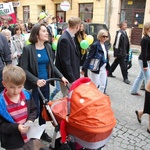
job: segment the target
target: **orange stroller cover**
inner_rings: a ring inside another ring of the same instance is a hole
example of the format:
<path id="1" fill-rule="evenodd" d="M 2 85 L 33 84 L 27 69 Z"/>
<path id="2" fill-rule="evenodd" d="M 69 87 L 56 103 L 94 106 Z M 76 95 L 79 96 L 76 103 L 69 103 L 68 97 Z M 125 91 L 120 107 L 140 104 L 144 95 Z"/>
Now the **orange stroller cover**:
<path id="1" fill-rule="evenodd" d="M 93 133 L 101 133 L 106 132 L 112 129 L 116 124 L 116 120 L 114 116 L 114 114 L 112 110 L 110 101 L 110 97 L 107 96 L 99 91 L 93 82 L 88 78 L 81 78 L 77 80 L 76 80 L 71 87 L 69 92 L 70 110 L 70 114 L 68 118 L 69 125 L 73 126 L 80 129 L 81 130 Z"/>
<path id="2" fill-rule="evenodd" d="M 110 97 L 100 92 L 95 85 L 90 79 L 85 77 L 86 78 L 81 78 L 75 81 L 70 88 L 68 95 L 68 97 L 66 97 L 55 102 L 55 100 L 51 106 L 52 111 L 54 115 L 59 124 L 62 120 L 66 120 L 66 130 L 67 134 L 73 135 L 78 143 L 84 147 L 94 149 L 98 148 L 101 146 L 105 145 L 110 138 L 112 133 L 112 131 L 116 124 L 116 120 L 114 116 L 114 114 L 112 110 L 110 101 Z"/>

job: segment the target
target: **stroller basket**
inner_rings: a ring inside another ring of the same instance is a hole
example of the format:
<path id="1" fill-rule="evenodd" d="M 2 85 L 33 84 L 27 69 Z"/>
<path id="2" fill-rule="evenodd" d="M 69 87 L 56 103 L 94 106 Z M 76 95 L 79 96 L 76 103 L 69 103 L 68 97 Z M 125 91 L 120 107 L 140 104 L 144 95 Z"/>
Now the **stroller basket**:
<path id="1" fill-rule="evenodd" d="M 89 78 L 81 78 L 77 80 L 76 80 L 70 88 L 68 95 L 68 97 L 65 97 L 61 99 L 53 101 L 53 102 L 46 103 L 46 107 L 48 108 L 48 112 L 54 123 L 54 126 L 60 125 L 62 121 L 65 121 L 65 130 L 67 137 L 71 136 L 75 139 L 73 141 L 77 143 L 83 147 L 89 149 L 98 149 L 103 146 L 108 142 L 111 137 L 112 132 L 114 127 L 116 124 L 116 120 L 114 116 L 114 114 L 111 108 L 110 98 L 107 96 L 101 93 L 91 81 Z M 52 79 L 48 81 L 57 80 L 59 79 L 53 78 Z M 70 110 L 68 112 L 68 107 Z M 69 112 L 70 112 L 69 116 L 68 113 Z M 63 135 L 60 136 L 63 137 Z"/>

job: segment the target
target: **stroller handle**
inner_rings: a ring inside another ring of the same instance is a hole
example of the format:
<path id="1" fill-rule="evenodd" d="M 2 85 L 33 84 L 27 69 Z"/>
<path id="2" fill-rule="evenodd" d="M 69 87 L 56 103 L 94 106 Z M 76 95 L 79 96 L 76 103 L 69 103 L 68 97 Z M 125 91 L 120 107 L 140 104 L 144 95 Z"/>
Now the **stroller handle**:
<path id="1" fill-rule="evenodd" d="M 48 100 L 44 97 L 42 92 L 41 91 L 39 85 L 37 88 L 40 95 L 42 99 L 44 105 L 45 105 L 50 101 Z M 46 82 L 57 81 L 64 83 L 63 82 L 60 78 L 50 78 L 46 80 Z M 69 88 L 68 83 L 66 86 L 69 91 Z"/>

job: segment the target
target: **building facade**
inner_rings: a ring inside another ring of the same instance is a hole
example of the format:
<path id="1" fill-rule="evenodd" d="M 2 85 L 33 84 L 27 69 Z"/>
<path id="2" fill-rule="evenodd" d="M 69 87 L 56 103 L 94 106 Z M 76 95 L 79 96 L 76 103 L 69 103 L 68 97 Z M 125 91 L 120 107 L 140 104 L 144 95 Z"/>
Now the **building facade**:
<path id="1" fill-rule="evenodd" d="M 11 2 L 18 5 L 14 5 L 14 9 L 16 13 L 18 18 L 26 23 L 29 18 L 32 23 L 36 23 L 37 22 L 37 18 L 42 11 L 44 11 L 53 16 L 56 16 L 59 21 L 61 22 L 65 22 L 72 16 L 78 16 L 80 17 L 82 21 L 88 22 L 99 23 L 104 23 L 108 26 L 111 36 L 111 43 L 113 43 L 116 32 L 119 28 L 118 26 L 120 21 L 125 20 L 127 20 L 128 24 L 128 28 L 127 30 L 130 40 L 131 44 L 139 45 L 141 37 L 142 37 L 142 28 L 144 23 L 148 21 L 149 21 L 150 15 L 150 0 L 70 0 L 66 1 L 60 0 L 38 0 L 34 1 L 28 0 L 19 0 L 21 1 L 12 0 Z M 10 0 L 0 0 L 1 4 L 3 2 L 10 2 Z M 63 9 L 68 9 L 67 11 L 63 11 Z M 51 22 L 51 20 L 48 21 Z M 69 6 L 68 4 L 69 1 Z"/>

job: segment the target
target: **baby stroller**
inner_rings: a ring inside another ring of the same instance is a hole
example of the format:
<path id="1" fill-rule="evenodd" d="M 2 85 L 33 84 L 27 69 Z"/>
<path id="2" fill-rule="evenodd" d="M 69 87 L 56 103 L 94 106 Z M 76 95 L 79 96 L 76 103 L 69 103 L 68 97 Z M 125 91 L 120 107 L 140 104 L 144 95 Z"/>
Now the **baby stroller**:
<path id="1" fill-rule="evenodd" d="M 77 80 L 73 83 L 69 90 L 68 96 L 58 100 L 51 102 L 47 102 L 43 96 L 39 87 L 38 89 L 41 96 L 45 104 L 43 111 L 43 118 L 48 121 L 48 120 L 52 120 L 55 130 L 53 136 L 52 143 L 50 146 L 51 149 L 56 150 L 79 150 L 84 149 L 99 150 L 108 142 L 111 137 L 113 129 L 116 124 L 116 120 L 112 111 L 109 97 L 101 93 L 91 81 L 88 77 L 84 77 Z M 57 139 L 55 137 L 60 130 L 61 138 Z M 53 78 L 46 81 L 48 82 L 54 80 L 60 81 L 60 79 Z"/>

